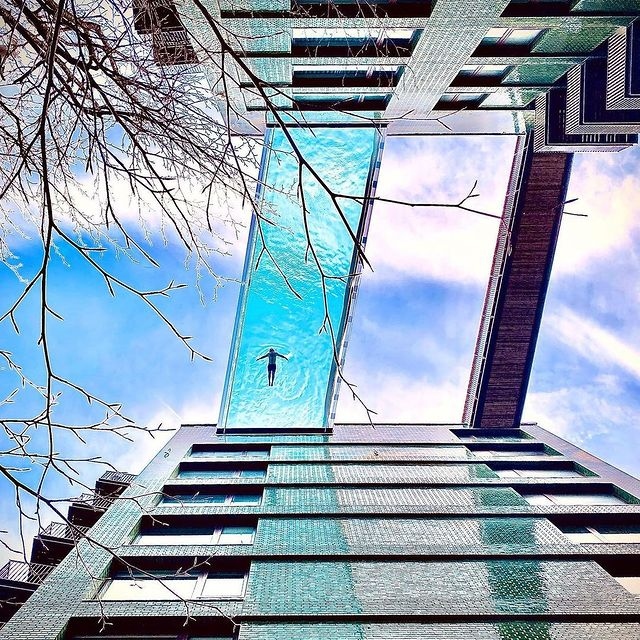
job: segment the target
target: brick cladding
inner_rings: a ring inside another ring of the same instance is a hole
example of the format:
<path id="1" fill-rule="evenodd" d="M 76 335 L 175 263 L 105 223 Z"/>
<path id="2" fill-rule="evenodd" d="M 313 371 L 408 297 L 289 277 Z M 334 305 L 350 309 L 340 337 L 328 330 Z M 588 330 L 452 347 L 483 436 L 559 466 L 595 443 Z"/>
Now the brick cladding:
<path id="1" fill-rule="evenodd" d="M 306 623 L 302 622 L 278 624 L 248 623 L 241 626 L 238 640 L 327 640 L 460 640 L 464 639 L 485 640 L 635 640 L 640 637 L 640 624 L 604 623 L 592 622 L 586 623 L 522 622 L 511 621 L 492 623 L 442 623 L 420 624 L 403 622 L 385 623 Z"/>
<path id="2" fill-rule="evenodd" d="M 614 581 L 596 563 L 583 561 L 487 560 L 485 561 L 431 562 L 253 562 L 243 614 L 248 616 L 259 615 L 333 616 L 337 615 L 444 616 L 461 617 L 479 615 L 513 614 L 598 615 L 605 610 L 609 615 L 638 613 L 639 603 L 632 595 Z"/>
<path id="3" fill-rule="evenodd" d="M 449 429 L 433 427 L 394 428 L 346 427 L 339 431 L 340 446 L 329 435 L 296 447 L 292 435 L 269 436 L 272 447 L 269 483 L 313 483 L 320 486 L 265 486 L 262 506 L 158 505 L 158 493 L 169 480 L 194 443 L 216 442 L 213 428 L 202 425 L 182 429 L 97 524 L 91 536 L 133 563 L 152 556 L 159 568 L 179 555 L 187 563 L 208 558 L 215 567 L 215 555 L 252 559 L 244 600 L 193 602 L 188 613 L 204 621 L 229 614 L 239 626 L 239 640 L 303 639 L 368 640 L 458 639 L 509 640 L 638 639 L 640 603 L 598 565 L 591 554 L 615 553 L 615 547 L 629 554 L 632 545 L 574 545 L 544 517 L 545 512 L 623 512 L 640 515 L 640 505 L 534 508 L 486 467 L 467 458 L 464 464 L 429 451 L 426 464 L 423 455 L 437 443 L 460 443 Z M 96 602 L 93 598 L 109 570 L 111 553 L 82 543 L 78 549 L 88 570 L 80 569 L 72 553 L 0 633 L 0 638 L 22 640 L 63 639 L 67 620 L 95 619 L 104 611 L 112 621 L 136 619 L 143 634 L 145 619 L 185 616 L 183 602 Z M 129 544 L 144 513 L 150 515 L 177 514 L 188 527 L 194 515 L 215 523 L 219 514 L 231 519 L 251 513 L 259 522 L 253 545 L 144 547 Z M 263 434 L 251 440 L 249 436 L 224 436 L 219 442 L 266 441 Z M 436 487 L 428 484 L 449 482 L 461 485 Z M 526 457 L 527 464 L 541 462 L 544 458 Z M 469 486 L 481 480 L 495 486 Z M 354 446 L 347 446 L 347 432 L 353 437 Z M 393 447 L 391 432 L 399 435 Z M 359 482 L 376 486 L 356 487 Z"/>

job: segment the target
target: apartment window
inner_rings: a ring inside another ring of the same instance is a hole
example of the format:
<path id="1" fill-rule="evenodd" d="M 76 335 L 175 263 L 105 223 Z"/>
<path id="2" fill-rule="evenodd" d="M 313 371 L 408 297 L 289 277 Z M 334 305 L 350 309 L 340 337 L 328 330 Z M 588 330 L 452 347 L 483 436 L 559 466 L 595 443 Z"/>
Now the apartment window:
<path id="1" fill-rule="evenodd" d="M 264 449 L 245 449 L 223 450 L 192 449 L 190 457 L 214 459 L 268 459 L 270 455 L 270 450 L 266 448 Z"/>
<path id="2" fill-rule="evenodd" d="M 562 532 L 573 542 L 578 543 L 640 543 L 640 526 L 615 526 L 599 525 L 597 526 L 566 526 L 561 528 Z"/>
<path id="3" fill-rule="evenodd" d="M 489 94 L 483 93 L 448 93 L 442 95 L 435 107 L 436 110 L 456 110 L 476 108 L 487 98 Z"/>
<path id="4" fill-rule="evenodd" d="M 420 31 L 412 29 L 394 28 L 381 29 L 377 28 L 294 28 L 292 31 L 291 52 L 293 56 L 305 56 L 330 55 L 349 57 L 356 55 L 381 57 L 390 56 L 403 57 L 410 56 Z"/>
<path id="5" fill-rule="evenodd" d="M 225 493 L 207 494 L 199 493 L 197 494 L 185 494 L 165 495 L 162 499 L 162 503 L 169 504 L 210 504 L 224 506 L 234 505 L 237 506 L 258 506 L 261 502 L 262 494 L 251 494 Z"/>
<path id="6" fill-rule="evenodd" d="M 293 65 L 293 87 L 351 87 L 374 86 L 396 86 L 400 77 L 401 65 Z"/>
<path id="7" fill-rule="evenodd" d="M 534 478 L 538 477 L 549 478 L 574 477 L 584 477 L 581 473 L 573 469 L 553 469 L 534 468 L 530 469 L 498 469 L 493 471 L 501 478 Z"/>
<path id="8" fill-rule="evenodd" d="M 462 66 L 457 76 L 451 84 L 461 86 L 486 86 L 499 85 L 512 67 L 508 65 L 487 64 L 485 65 L 466 65 Z"/>
<path id="9" fill-rule="evenodd" d="M 542 29 L 524 29 L 502 28 L 491 28 L 482 40 L 481 46 L 492 47 L 525 48 L 530 49 L 542 33 Z"/>
<path id="10" fill-rule="evenodd" d="M 121 573 L 109 579 L 99 595 L 100 600 L 111 601 L 161 600 L 228 599 L 238 599 L 244 596 L 247 577 L 247 573 L 225 573 L 205 572 L 195 575 L 170 575 L 148 572 L 152 575 Z"/>
<path id="11" fill-rule="evenodd" d="M 331 46 L 344 43 L 351 45 L 365 44 L 372 41 L 378 44 L 388 41 L 408 43 L 415 36 L 415 30 L 411 29 L 395 28 L 382 29 L 372 28 L 292 28 L 292 43 L 307 46 Z"/>
<path id="12" fill-rule="evenodd" d="M 507 449 L 473 449 L 473 453 L 479 456 L 492 457 L 506 457 L 535 456 L 548 455 L 546 451 L 542 449 Z"/>
<path id="13" fill-rule="evenodd" d="M 294 95 L 295 106 L 301 110 L 313 110 L 366 111 L 382 110 L 386 109 L 391 96 L 390 94 L 373 95 L 375 94 L 357 95 L 350 94 L 346 95 L 333 94 L 331 95 L 317 95 Z"/>
<path id="14" fill-rule="evenodd" d="M 171 529 L 167 532 L 141 533 L 135 541 L 135 544 L 142 545 L 229 545 L 241 544 L 245 545 L 253 543 L 256 530 L 254 526 L 241 527 L 225 526 L 206 531 L 200 530 L 179 530 Z"/>
<path id="15" fill-rule="evenodd" d="M 623 500 L 614 494 L 604 493 L 581 493 L 577 494 L 567 493 L 541 493 L 539 494 L 526 494 L 523 496 L 529 504 L 534 505 L 611 505 L 628 504 Z"/>
<path id="16" fill-rule="evenodd" d="M 262 479 L 266 477 L 266 469 L 183 469 L 178 472 L 178 478 L 220 479 L 235 478 L 257 478 Z"/>

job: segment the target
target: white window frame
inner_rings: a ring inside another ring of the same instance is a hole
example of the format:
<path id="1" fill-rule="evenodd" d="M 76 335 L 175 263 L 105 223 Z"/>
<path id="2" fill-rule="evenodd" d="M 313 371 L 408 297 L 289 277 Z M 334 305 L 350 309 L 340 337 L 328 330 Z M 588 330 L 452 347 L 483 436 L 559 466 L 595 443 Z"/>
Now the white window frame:
<path id="1" fill-rule="evenodd" d="M 249 571 L 243 571 L 202 572 L 184 577 L 161 576 L 156 577 L 138 576 L 118 576 L 107 579 L 99 591 L 96 600 L 124 602 L 131 601 L 173 601 L 181 599 L 168 590 L 173 588 L 165 583 L 185 581 L 194 582 L 194 586 L 190 596 L 183 598 L 188 601 L 197 600 L 240 600 L 245 597 Z M 167 594 L 171 597 L 157 599 L 145 598 L 104 598 L 111 586 L 118 581 L 127 581 L 132 585 L 138 582 L 157 581 L 167 587 Z M 208 577 L 213 579 L 231 575 L 242 577 L 242 583 L 239 595 L 215 596 L 202 596 Z"/>
<path id="2" fill-rule="evenodd" d="M 209 534 L 207 534 L 208 540 L 204 542 L 195 542 L 187 539 L 193 536 L 205 536 L 205 534 L 172 534 L 168 533 L 162 534 L 157 534 L 143 533 L 138 535 L 134 541 L 134 544 L 142 546 L 152 546 L 156 545 L 161 546 L 205 544 L 210 545 L 222 546 L 234 544 L 243 545 L 249 545 L 254 544 L 257 527 L 252 525 L 243 527 L 228 525 L 217 527 Z M 250 542 L 238 542 L 234 543 L 220 542 L 221 537 L 225 533 L 225 529 L 238 529 L 236 528 L 252 529 L 252 534 L 243 534 L 252 536 Z M 186 540 L 183 542 L 177 541 L 168 543 L 162 542 L 140 542 L 140 539 L 145 537 L 162 540 L 162 538 L 173 539 L 182 537 Z"/>
<path id="3" fill-rule="evenodd" d="M 301 28 L 293 27 L 291 37 L 293 41 L 306 40 L 373 40 L 379 43 L 388 40 L 406 40 L 410 41 L 415 35 L 417 29 L 407 28 L 383 28 L 379 27 L 363 28 L 353 28 L 349 27 L 343 28 L 309 28 L 305 27 Z"/>
<path id="4" fill-rule="evenodd" d="M 499 27 L 489 29 L 485 35 L 485 39 L 488 38 L 495 41 L 487 43 L 487 46 L 508 46 L 519 47 L 532 46 L 541 36 L 545 29 L 527 28 L 505 28 Z M 514 43 L 509 41 L 509 38 L 519 33 L 523 33 L 524 32 L 528 32 L 534 35 L 525 43 Z"/>
<path id="5" fill-rule="evenodd" d="M 571 536 L 588 535 L 594 536 L 598 540 L 594 540 L 582 542 L 578 540 L 572 540 L 575 544 L 598 544 L 602 543 L 609 544 L 640 544 L 640 532 L 636 532 L 626 533 L 622 532 L 618 533 L 606 533 L 600 532 L 597 528 L 589 526 L 583 526 L 588 531 L 584 532 L 563 532 L 563 534 L 571 539 Z M 632 537 L 636 537 L 639 539 L 630 541 L 620 540 L 611 540 L 609 536 L 623 537 L 627 536 Z"/>
<path id="6" fill-rule="evenodd" d="M 198 502 L 197 497 L 199 496 L 210 495 L 208 494 L 198 494 L 198 496 L 194 496 L 194 499 L 184 500 L 176 499 L 167 501 L 167 498 L 177 498 L 177 496 L 163 496 L 161 503 L 164 506 L 208 504 L 212 506 L 235 506 L 239 505 L 244 506 L 259 506 L 262 504 L 263 494 L 246 494 L 230 493 L 228 494 L 213 494 L 223 496 L 225 501 L 217 502 L 205 502 L 207 501 Z M 257 497 L 258 499 L 256 503 L 243 502 L 239 503 L 234 501 L 234 499 L 242 495 L 251 495 Z"/>
<path id="7" fill-rule="evenodd" d="M 201 451 L 191 452 L 189 456 L 190 459 L 202 460 L 208 458 L 216 460 L 222 459 L 239 460 L 237 459 L 253 458 L 257 460 L 265 460 L 270 458 L 270 449 L 260 449 L 256 450 L 240 449 L 239 450 L 219 451 Z"/>
<path id="8" fill-rule="evenodd" d="M 545 450 L 527 449 L 514 450 L 508 449 L 487 449 L 481 450 L 477 449 L 473 449 L 472 452 L 474 455 L 482 457 L 483 456 L 495 458 L 512 457 L 527 456 L 525 457 L 543 456 L 547 456 L 551 455 Z"/>
<path id="9" fill-rule="evenodd" d="M 585 493 L 581 494 L 561 493 L 537 493 L 535 494 L 524 494 L 523 497 L 528 501 L 530 496 L 544 496 L 552 505 L 556 506 L 608 506 L 617 504 L 622 505 L 629 504 L 614 494 L 595 494 Z M 561 501 L 557 501 L 556 498 L 560 496 L 566 496 L 568 495 L 593 496 L 612 496 L 618 500 L 615 502 L 593 503 L 583 502 L 573 503 Z M 544 506 L 536 503 L 529 503 L 535 506 Z"/>
<path id="10" fill-rule="evenodd" d="M 493 471 L 501 478 L 557 478 L 574 477 L 576 478 L 585 477 L 576 470 L 566 469 L 555 470 L 553 469 L 498 469 Z M 569 473 L 557 475 L 536 474 L 535 471 L 548 471 L 552 473 L 559 472 L 569 472 Z M 507 474 L 515 474 L 513 475 L 505 475 Z M 534 472 L 532 476 L 531 472 Z"/>
<path id="11" fill-rule="evenodd" d="M 265 479 L 267 474 L 267 469 L 232 469 L 187 469 L 178 471 L 177 478 L 188 478 L 217 479 L 245 478 Z M 250 476 L 242 475 L 248 471 L 255 472 L 259 471 L 263 474 L 259 476 Z M 210 472 L 224 472 L 228 475 L 218 475 L 206 476 Z M 183 475 L 185 471 L 189 473 L 188 475 Z M 197 475 L 195 474 L 204 474 L 202 475 Z"/>

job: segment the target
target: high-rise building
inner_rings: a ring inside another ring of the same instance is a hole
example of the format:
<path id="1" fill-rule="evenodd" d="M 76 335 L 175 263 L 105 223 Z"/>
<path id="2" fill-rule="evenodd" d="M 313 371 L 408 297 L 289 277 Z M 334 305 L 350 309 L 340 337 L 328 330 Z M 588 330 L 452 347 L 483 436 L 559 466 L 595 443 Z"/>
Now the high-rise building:
<path id="1" fill-rule="evenodd" d="M 490 430 L 430 425 L 339 425 L 331 433 L 221 430 L 207 425 L 183 426 L 92 528 L 91 541 L 83 540 L 52 573 L 0 633 L 2 640 L 172 639 L 307 640 L 479 639 L 486 640 L 636 640 L 640 635 L 640 482 L 531 423 L 519 429 Z"/>

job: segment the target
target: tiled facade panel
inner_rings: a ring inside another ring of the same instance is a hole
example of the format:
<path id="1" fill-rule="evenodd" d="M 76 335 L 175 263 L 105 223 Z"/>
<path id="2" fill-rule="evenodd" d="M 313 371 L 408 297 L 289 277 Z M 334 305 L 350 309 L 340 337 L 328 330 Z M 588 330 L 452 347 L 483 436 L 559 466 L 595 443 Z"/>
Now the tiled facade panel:
<path id="1" fill-rule="evenodd" d="M 329 445 L 319 446 L 284 446 L 274 445 L 271 450 L 270 460 L 278 461 L 297 460 L 309 461 L 332 460 L 340 461 L 347 460 L 361 461 L 374 460 L 409 460 L 452 459 L 463 459 L 473 457 L 471 453 L 461 449 L 463 445 L 459 445 L 453 448 L 446 446 L 419 446 L 397 447 L 369 446 L 333 446 Z"/>
<path id="2" fill-rule="evenodd" d="M 278 562 L 253 561 L 243 615 L 323 615 L 332 616 L 349 614 L 401 616 L 408 615 L 444 615 L 457 616 L 510 614 L 515 615 L 540 614 L 568 615 L 629 614 L 638 612 L 638 601 L 595 563 L 582 561 L 488 560 L 455 562 Z"/>
<path id="3" fill-rule="evenodd" d="M 354 555 L 399 554 L 413 555 L 447 553 L 483 553 L 521 553 L 527 550 L 544 552 L 550 547 L 560 546 L 570 552 L 575 546 L 555 527 L 547 519 L 519 518 L 444 519 L 391 519 L 369 518 L 331 519 L 310 518 L 302 519 L 262 518 L 259 522 L 254 548 L 255 554 L 275 554 L 324 555 L 350 553 Z"/>
<path id="4" fill-rule="evenodd" d="M 209 434 L 207 438 L 198 442 L 240 443 L 257 442 L 289 444 L 343 444 L 349 446 L 355 446 L 367 444 L 386 444 L 415 446 L 425 444 L 459 444 L 459 438 L 446 426 L 395 425 L 343 424 L 335 424 L 331 433 L 323 434 L 274 434 L 254 432 L 250 434 L 224 433 L 216 434 L 216 430 L 209 427 Z"/>
<path id="5" fill-rule="evenodd" d="M 347 484 L 370 483 L 388 484 L 401 483 L 456 483 L 473 482 L 479 479 L 499 478 L 487 465 L 468 464 L 464 465 L 431 465 L 425 464 L 403 465 L 382 464 L 372 465 L 359 464 L 337 465 L 314 464 L 304 465 L 289 465 L 279 464 L 270 466 L 267 477 L 268 483 L 328 483 Z"/>
<path id="6" fill-rule="evenodd" d="M 267 510 L 274 507 L 293 511 L 308 512 L 333 510 L 347 510 L 363 507 L 394 506 L 397 513 L 402 511 L 403 507 L 423 506 L 428 507 L 452 507 L 459 506 L 470 507 L 527 506 L 527 502 L 516 492 L 509 487 L 473 488 L 416 488 L 267 488 L 264 492 L 264 506 Z"/>
<path id="7" fill-rule="evenodd" d="M 640 624 L 605 623 L 589 622 L 567 623 L 523 621 L 459 624 L 453 623 L 354 623 L 284 623 L 274 624 L 248 623 L 240 628 L 239 640 L 427 640 L 461 640 L 465 638 L 476 640 L 637 640 L 640 636 Z"/>

